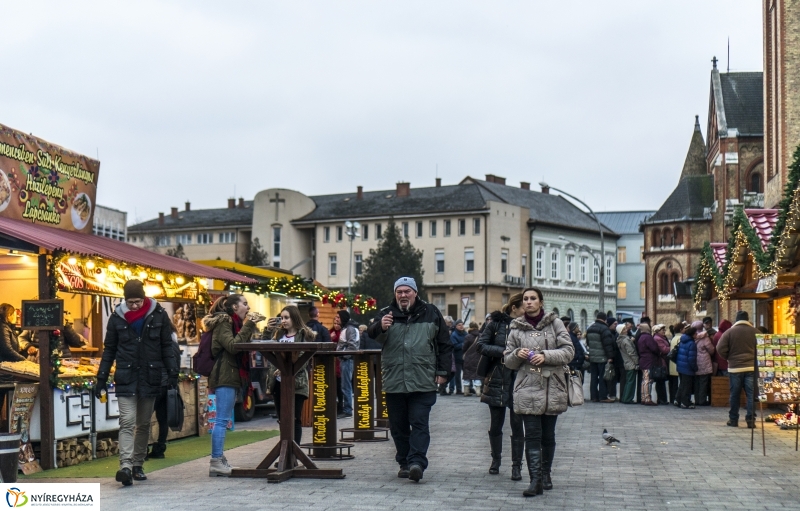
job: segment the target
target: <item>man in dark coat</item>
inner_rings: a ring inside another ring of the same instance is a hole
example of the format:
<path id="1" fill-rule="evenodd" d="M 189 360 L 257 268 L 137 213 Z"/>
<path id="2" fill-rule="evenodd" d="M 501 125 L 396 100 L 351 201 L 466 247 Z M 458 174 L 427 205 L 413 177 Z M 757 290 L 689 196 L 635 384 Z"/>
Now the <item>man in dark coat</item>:
<path id="1" fill-rule="evenodd" d="M 319 309 L 315 307 L 311 307 L 308 312 L 309 316 L 309 320 L 306 324 L 312 331 L 316 332 L 315 342 L 331 342 L 331 336 L 329 330 L 320 323 L 319 318 Z"/>
<path id="2" fill-rule="evenodd" d="M 123 287 L 125 301 L 118 306 L 108 322 L 101 363 L 98 372 L 95 394 L 99 397 L 107 392 L 107 384 L 112 364 L 116 361 L 114 380 L 120 416 L 119 443 L 120 468 L 116 475 L 116 480 L 126 486 L 131 485 L 133 480 L 141 481 L 147 479 L 142 468 L 147 451 L 150 432 L 150 423 L 156 397 L 160 394 L 162 383 L 162 370 L 166 369 L 169 387 L 177 388 L 178 366 L 173 350 L 171 321 L 167 313 L 156 300 L 145 297 L 143 282 L 131 279 Z"/>
<path id="3" fill-rule="evenodd" d="M 589 350 L 590 369 L 591 373 L 590 388 L 590 394 L 592 402 L 614 402 L 614 399 L 609 399 L 609 393 L 606 382 L 603 377 L 606 364 L 614 364 L 614 351 L 613 346 L 615 342 L 606 322 L 607 318 L 605 313 L 599 312 L 596 317 L 596 321 L 587 329 L 586 336 L 586 340 Z"/>
<path id="4" fill-rule="evenodd" d="M 438 308 L 425 302 L 417 296 L 417 285 L 412 277 L 401 277 L 395 282 L 394 289 L 395 298 L 391 305 L 381 310 L 376 320 L 368 329 L 368 335 L 382 345 L 382 378 L 390 424 L 390 429 L 396 448 L 396 460 L 400 466 L 398 477 L 406 477 L 416 482 L 421 479 L 428 464 L 427 453 L 430 441 L 429 419 L 431 408 L 436 403 L 437 385 L 445 384 L 450 371 L 453 346 L 449 339 L 450 333 Z"/>

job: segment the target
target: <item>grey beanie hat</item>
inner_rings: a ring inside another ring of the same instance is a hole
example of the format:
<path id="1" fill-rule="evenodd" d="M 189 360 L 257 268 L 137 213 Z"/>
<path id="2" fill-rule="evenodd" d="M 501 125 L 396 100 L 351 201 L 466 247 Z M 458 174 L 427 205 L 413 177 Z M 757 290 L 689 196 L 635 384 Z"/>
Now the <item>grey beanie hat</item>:
<path id="1" fill-rule="evenodd" d="M 401 277 L 394 283 L 394 291 L 396 291 L 398 287 L 402 286 L 406 286 L 412 288 L 415 292 L 419 292 L 418 291 L 417 285 L 413 277 Z"/>

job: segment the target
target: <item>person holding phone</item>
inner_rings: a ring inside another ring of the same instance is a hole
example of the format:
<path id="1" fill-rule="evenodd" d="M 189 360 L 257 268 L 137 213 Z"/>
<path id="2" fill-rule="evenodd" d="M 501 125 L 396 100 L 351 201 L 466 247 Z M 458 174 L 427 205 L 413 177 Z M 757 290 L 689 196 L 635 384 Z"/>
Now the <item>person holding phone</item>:
<path id="1" fill-rule="evenodd" d="M 400 467 L 398 477 L 419 481 L 428 465 L 427 452 L 430 442 L 429 418 L 431 409 L 437 398 L 437 386 L 446 383 L 450 370 L 453 346 L 450 340 L 450 332 L 438 308 L 425 302 L 417 296 L 417 284 L 412 277 L 400 277 L 394 284 L 394 299 L 390 306 L 383 308 L 374 322 L 368 329 L 368 334 L 382 346 L 382 379 L 390 422 L 390 431 L 396 447 L 396 460 Z"/>

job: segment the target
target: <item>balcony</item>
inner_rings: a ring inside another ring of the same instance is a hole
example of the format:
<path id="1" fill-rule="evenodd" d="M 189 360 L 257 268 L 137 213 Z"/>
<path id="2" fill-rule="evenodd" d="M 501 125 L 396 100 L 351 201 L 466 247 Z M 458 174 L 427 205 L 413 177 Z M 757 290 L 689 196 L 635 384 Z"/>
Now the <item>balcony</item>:
<path id="1" fill-rule="evenodd" d="M 743 203 L 746 208 L 763 208 L 765 201 L 763 193 L 745 192 L 743 195 Z"/>
<path id="2" fill-rule="evenodd" d="M 526 281 L 525 277 L 520 277 L 508 275 L 504 275 L 503 282 L 510 286 L 523 287 L 526 285 Z"/>
<path id="3" fill-rule="evenodd" d="M 658 295 L 657 299 L 658 303 L 675 303 L 676 301 L 676 296 L 672 294 L 668 294 L 670 295 Z"/>

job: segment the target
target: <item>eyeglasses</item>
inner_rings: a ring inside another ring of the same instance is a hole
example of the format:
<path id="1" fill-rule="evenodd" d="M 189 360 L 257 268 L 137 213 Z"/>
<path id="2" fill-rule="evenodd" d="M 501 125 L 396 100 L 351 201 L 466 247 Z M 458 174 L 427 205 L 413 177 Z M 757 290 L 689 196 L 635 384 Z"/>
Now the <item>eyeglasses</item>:
<path id="1" fill-rule="evenodd" d="M 139 306 L 143 305 L 144 300 L 142 299 L 137 299 L 133 300 L 126 300 L 126 304 L 130 307 Z"/>

